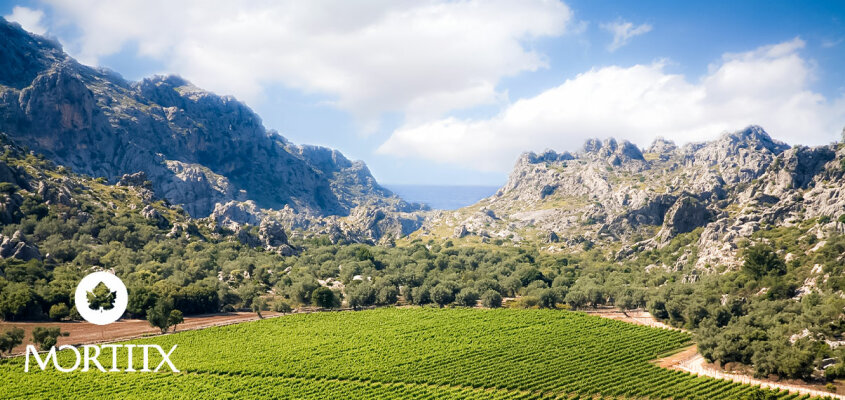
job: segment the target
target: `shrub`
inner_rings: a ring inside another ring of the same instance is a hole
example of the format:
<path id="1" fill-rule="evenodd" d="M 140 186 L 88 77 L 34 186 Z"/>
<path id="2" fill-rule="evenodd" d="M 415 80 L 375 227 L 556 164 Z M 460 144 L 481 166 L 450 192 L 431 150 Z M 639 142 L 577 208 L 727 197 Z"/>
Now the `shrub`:
<path id="1" fill-rule="evenodd" d="M 70 314 L 70 310 L 65 303 L 59 303 L 51 306 L 49 312 L 49 317 L 54 320 L 61 320 L 68 317 Z"/>
<path id="2" fill-rule="evenodd" d="M 461 306 L 472 307 L 476 306 L 479 297 L 478 293 L 474 290 L 470 288 L 463 288 L 458 294 L 455 299 L 456 303 Z"/>
<path id="3" fill-rule="evenodd" d="M 491 289 L 485 292 L 481 297 L 482 305 L 487 308 L 497 308 L 501 307 L 502 303 L 502 296 L 496 291 Z"/>

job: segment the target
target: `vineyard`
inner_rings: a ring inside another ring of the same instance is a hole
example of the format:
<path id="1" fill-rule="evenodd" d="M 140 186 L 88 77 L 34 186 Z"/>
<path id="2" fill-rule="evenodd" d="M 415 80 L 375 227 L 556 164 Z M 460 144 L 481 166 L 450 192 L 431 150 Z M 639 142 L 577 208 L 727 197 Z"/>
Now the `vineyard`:
<path id="1" fill-rule="evenodd" d="M 382 309 L 370 311 L 304 314 L 157 337 L 133 342 L 158 344 L 165 348 L 179 344 L 171 359 L 183 373 L 159 374 L 80 372 L 65 374 L 52 370 L 23 373 L 23 358 L 0 361 L 0 375 L 4 383 L 0 397 L 21 398 L 254 398 L 316 398 L 368 399 L 377 398 L 451 399 L 621 398 L 726 399 L 797 399 L 810 397 L 765 391 L 749 386 L 662 369 L 649 361 L 687 346 L 691 337 L 679 331 L 655 329 L 571 312 L 540 310 L 412 309 Z M 111 356 L 100 357 L 106 366 Z"/>

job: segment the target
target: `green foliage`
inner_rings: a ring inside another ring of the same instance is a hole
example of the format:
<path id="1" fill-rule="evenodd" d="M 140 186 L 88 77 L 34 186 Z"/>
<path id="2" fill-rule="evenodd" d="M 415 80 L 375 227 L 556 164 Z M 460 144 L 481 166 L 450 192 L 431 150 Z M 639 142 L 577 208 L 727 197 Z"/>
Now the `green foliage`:
<path id="1" fill-rule="evenodd" d="M 0 182 L 0 193 L 8 195 L 17 192 L 20 188 L 16 185 L 12 183 L 8 182 Z"/>
<path id="2" fill-rule="evenodd" d="M 257 313 L 255 314 L 257 314 L 259 318 L 263 318 L 262 311 L 267 311 L 269 310 L 269 306 L 267 305 L 266 300 L 262 297 L 257 297 L 252 303 L 252 311 Z"/>
<path id="3" fill-rule="evenodd" d="M 0 334 L 0 355 L 4 352 L 8 354 L 12 352 L 14 348 L 22 343 L 25 333 L 23 329 L 13 327 Z"/>
<path id="4" fill-rule="evenodd" d="M 312 292 L 311 297 L 313 304 L 318 307 L 330 309 L 336 308 L 340 307 L 341 303 L 340 299 L 334 291 L 326 287 L 320 286 Z"/>
<path id="5" fill-rule="evenodd" d="M 454 292 L 452 287 L 448 285 L 444 284 L 439 284 L 433 288 L 431 292 L 431 299 L 437 304 L 441 307 L 451 303 L 455 300 Z"/>
<path id="6" fill-rule="evenodd" d="M 744 272 L 754 278 L 759 278 L 769 274 L 782 275 L 786 273 L 786 266 L 784 262 L 769 245 L 763 244 L 755 244 L 745 249 L 743 253 L 744 262 L 742 267 Z"/>
<path id="7" fill-rule="evenodd" d="M 166 333 L 172 326 L 175 331 L 175 326 L 183 322 L 183 315 L 181 311 L 174 309 L 172 300 L 168 299 L 159 299 L 152 308 L 148 309 L 146 313 L 147 319 L 151 326 L 155 327 L 160 329 L 161 333 Z"/>
<path id="8" fill-rule="evenodd" d="M 347 297 L 348 305 L 354 309 L 360 309 L 363 307 L 371 306 L 376 303 L 377 292 L 369 282 L 360 282 L 355 285 L 347 288 Z"/>
<path id="9" fill-rule="evenodd" d="M 455 303 L 461 306 L 472 307 L 476 306 L 479 299 L 479 295 L 474 289 L 470 288 L 463 288 L 455 297 Z"/>
<path id="10" fill-rule="evenodd" d="M 352 308 L 404 304 L 473 305 L 479 298 L 485 307 L 498 307 L 503 295 L 518 298 L 512 305 L 525 308 L 556 307 L 562 302 L 574 309 L 611 305 L 627 310 L 646 306 L 655 316 L 673 325 L 695 330 L 702 352 L 715 361 L 747 363 L 760 371 L 794 377 L 806 376 L 808 362 L 818 366 L 823 358 L 832 356 L 829 349 L 815 347 L 822 339 L 843 337 L 842 299 L 836 293 L 845 289 L 845 265 L 840 260 L 845 251 L 845 238 L 833 234 L 822 246 L 814 233 L 808 234 L 814 220 L 793 226 L 765 226 L 752 237 L 756 245 L 743 249 L 743 272 L 730 271 L 726 266 L 712 265 L 719 275 L 693 270 L 701 228 L 679 235 L 662 248 L 639 251 L 619 261 L 613 255 L 618 249 L 587 240 L 580 251 L 569 254 L 549 254 L 524 244 L 518 247 L 431 240 L 392 247 L 334 243 L 326 236 L 291 239 L 302 252 L 289 258 L 240 244 L 232 232 L 196 223 L 183 212 L 157 201 L 151 204 L 167 219 L 163 223 L 143 219 L 138 210 L 147 204 L 127 188 L 105 185 L 32 157 L 17 159 L 7 151 L 6 162 L 27 170 L 31 176 L 66 176 L 81 183 L 72 189 L 74 205 L 46 204 L 41 197 L 14 185 L 0 185 L 0 195 L 14 196 L 22 205 L 20 210 L 9 210 L 13 221 L 1 227 L 8 237 L 19 231 L 46 256 L 43 261 L 0 260 L 0 316 L 7 320 L 79 318 L 72 297 L 77 282 L 93 266 L 113 270 L 129 286 L 128 316 L 163 321 L 164 331 L 173 325 L 172 310 L 190 314 L 240 310 L 263 310 L 269 293 L 274 293 L 273 308 L 324 303 L 330 308 L 338 308 L 343 297 Z M 807 328 L 812 334 L 810 343 L 790 349 L 790 360 L 779 357 L 783 341 Z M 796 289 L 816 274 L 809 271 L 819 264 L 826 279 L 816 279 L 818 288 L 798 301 Z M 109 305 L 109 293 L 93 293 L 92 303 Z M 169 236 L 170 228 L 178 225 L 180 234 Z M 792 254 L 788 263 L 779 255 Z M 52 191 L 55 180 L 46 180 Z M 680 271 L 662 270 L 664 265 Z"/>
<path id="11" fill-rule="evenodd" d="M 61 320 L 67 318 L 70 314 L 70 310 L 65 303 L 60 303 L 52 305 L 50 309 L 49 314 L 50 319 L 57 320 Z"/>
<path id="12" fill-rule="evenodd" d="M 274 311 L 279 313 L 286 314 L 292 312 L 292 307 L 286 302 L 282 300 L 277 300 L 274 304 Z"/>
<path id="13" fill-rule="evenodd" d="M 45 351 L 56 345 L 59 336 L 68 336 L 68 332 L 62 332 L 60 327 L 35 327 L 32 332 L 32 341 L 40 350 Z"/>
<path id="14" fill-rule="evenodd" d="M 184 322 L 183 314 L 180 310 L 176 309 L 170 311 L 168 318 L 168 323 L 172 326 L 174 331 L 176 330 L 176 326 Z"/>
<path id="15" fill-rule="evenodd" d="M 490 289 L 484 293 L 481 297 L 482 305 L 487 308 L 498 308 L 502 306 L 502 296 L 497 291 Z"/>

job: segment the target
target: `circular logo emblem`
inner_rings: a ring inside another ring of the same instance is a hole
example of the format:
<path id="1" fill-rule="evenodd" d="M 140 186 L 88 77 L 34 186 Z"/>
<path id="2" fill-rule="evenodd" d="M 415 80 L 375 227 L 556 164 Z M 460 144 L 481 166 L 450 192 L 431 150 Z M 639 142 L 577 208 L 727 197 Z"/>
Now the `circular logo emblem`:
<path id="1" fill-rule="evenodd" d="M 115 322 L 122 316 L 128 305 L 128 295 L 126 287 L 118 277 L 108 272 L 94 272 L 84 277 L 75 291 L 75 304 L 80 315 L 88 322 L 98 325 L 105 325 Z M 102 283 L 108 290 L 102 290 L 100 286 Z"/>

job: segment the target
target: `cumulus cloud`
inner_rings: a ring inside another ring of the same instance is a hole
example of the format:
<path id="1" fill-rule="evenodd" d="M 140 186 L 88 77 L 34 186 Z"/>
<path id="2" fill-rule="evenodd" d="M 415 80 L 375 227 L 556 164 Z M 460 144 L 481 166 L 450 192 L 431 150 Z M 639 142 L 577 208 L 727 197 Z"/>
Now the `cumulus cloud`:
<path id="1" fill-rule="evenodd" d="M 234 2 L 226 0 L 188 0 L 177 7 L 169 0 L 135 2 L 83 0 L 47 0 L 67 23 L 79 28 L 81 35 L 66 46 L 84 62 L 95 63 L 100 57 L 118 52 L 128 43 L 137 43 L 140 54 L 162 60 L 169 70 L 181 74 L 199 86 L 250 101 L 261 100 L 264 86 L 280 84 L 310 93 L 328 96 L 337 107 L 349 111 L 367 123 L 388 112 L 400 112 L 412 121 L 436 118 L 448 111 L 495 103 L 505 96 L 495 88 L 501 78 L 546 67 L 545 57 L 529 47 L 533 39 L 563 34 L 572 16 L 570 9 L 558 0 L 473 0 L 381 0 L 353 2 L 339 0 Z"/>
<path id="2" fill-rule="evenodd" d="M 805 43 L 797 38 L 788 42 L 762 47 L 746 53 L 726 54 L 709 68 L 709 72 L 698 80 L 691 80 L 682 75 L 669 73 L 664 61 L 627 67 L 613 66 L 587 71 L 534 97 L 516 101 L 494 117 L 487 119 L 463 119 L 449 118 L 399 128 L 378 150 L 382 154 L 425 159 L 487 171 L 508 171 L 520 151 L 540 151 L 546 148 L 561 150 L 578 150 L 585 139 L 593 137 L 627 139 L 644 147 L 659 135 L 681 143 L 710 139 L 725 131 L 737 130 L 751 124 L 759 124 L 775 137 L 792 143 L 821 144 L 836 140 L 845 120 L 845 96 L 830 100 L 808 88 L 812 80 L 812 64 L 799 55 Z"/>
<path id="3" fill-rule="evenodd" d="M 47 30 L 45 26 L 41 23 L 44 17 L 44 12 L 41 10 L 36 10 L 21 6 L 15 6 L 13 9 L 11 14 L 3 16 L 6 20 L 19 23 L 23 29 L 36 34 L 41 35 L 45 34 Z"/>
<path id="4" fill-rule="evenodd" d="M 600 27 L 605 30 L 613 34 L 613 41 L 608 46 L 608 51 L 613 52 L 625 45 L 634 37 L 650 32 L 653 27 L 649 24 L 643 24 L 636 26 L 630 22 L 620 20 L 615 22 L 601 24 Z"/>

